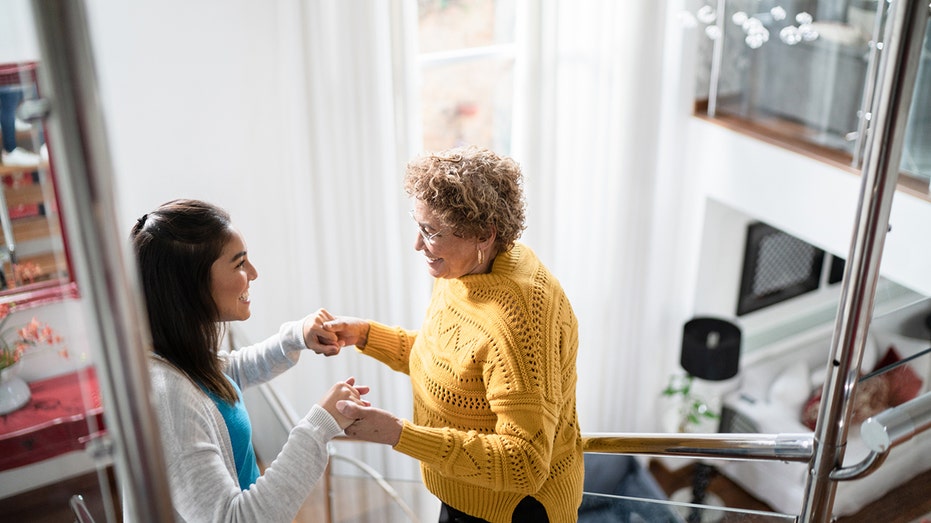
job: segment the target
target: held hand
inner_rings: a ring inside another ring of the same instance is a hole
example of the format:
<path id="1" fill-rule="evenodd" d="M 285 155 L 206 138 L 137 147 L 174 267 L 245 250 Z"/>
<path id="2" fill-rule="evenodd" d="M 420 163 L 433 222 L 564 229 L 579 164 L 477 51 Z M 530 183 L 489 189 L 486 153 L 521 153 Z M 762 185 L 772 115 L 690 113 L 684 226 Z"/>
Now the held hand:
<path id="1" fill-rule="evenodd" d="M 401 420 L 389 412 L 356 402 L 346 401 L 338 401 L 336 406 L 343 416 L 355 420 L 343 430 L 347 436 L 365 441 L 395 446 L 399 441 L 403 425 Z"/>
<path id="2" fill-rule="evenodd" d="M 367 394 L 371 389 L 367 386 L 355 386 L 355 377 L 350 377 L 345 381 L 335 383 L 319 403 L 322 408 L 332 415 L 342 429 L 344 429 L 354 422 L 354 418 L 348 417 L 344 415 L 338 410 L 337 405 L 339 402 L 343 402 L 361 406 L 370 406 L 369 402 L 360 396 Z"/>
<path id="3" fill-rule="evenodd" d="M 353 345 L 362 348 L 366 344 L 369 330 L 369 322 L 358 318 L 344 316 L 336 317 L 324 309 L 320 309 L 304 320 L 304 340 L 307 347 L 317 353 L 329 356 L 338 354 L 342 347 Z"/>
<path id="4" fill-rule="evenodd" d="M 369 322 L 363 319 L 345 316 L 339 316 L 324 322 L 321 328 L 327 333 L 331 335 L 335 335 L 337 339 L 337 343 L 341 346 L 353 345 L 359 348 L 363 348 L 366 344 L 370 328 Z"/>
<path id="5" fill-rule="evenodd" d="M 328 356 L 337 355 L 344 344 L 340 344 L 338 340 L 337 335 L 324 329 L 324 323 L 336 319 L 329 312 L 321 308 L 311 315 L 305 318 L 303 325 L 303 334 L 305 346 L 316 353 Z"/>

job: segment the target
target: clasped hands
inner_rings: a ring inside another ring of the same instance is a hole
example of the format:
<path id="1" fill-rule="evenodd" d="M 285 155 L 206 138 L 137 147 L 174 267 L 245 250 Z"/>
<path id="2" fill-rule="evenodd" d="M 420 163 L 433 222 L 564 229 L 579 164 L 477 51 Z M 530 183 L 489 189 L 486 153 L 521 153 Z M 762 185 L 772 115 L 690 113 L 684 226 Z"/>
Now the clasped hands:
<path id="1" fill-rule="evenodd" d="M 364 441 L 386 444 L 393 446 L 397 444 L 400 438 L 403 422 L 391 413 L 382 409 L 372 407 L 370 402 L 360 397 L 369 392 L 369 387 L 365 386 L 354 387 L 354 377 L 335 385 L 323 406 L 337 421 L 347 436 Z M 352 345 L 363 347 L 367 341 L 369 326 L 368 322 L 357 318 L 345 317 L 336 318 L 323 308 L 304 320 L 303 331 L 305 345 L 318 354 L 329 356 L 337 355 L 342 347 Z M 332 394 L 341 385 L 358 392 L 358 396 L 343 388 L 341 394 Z"/>

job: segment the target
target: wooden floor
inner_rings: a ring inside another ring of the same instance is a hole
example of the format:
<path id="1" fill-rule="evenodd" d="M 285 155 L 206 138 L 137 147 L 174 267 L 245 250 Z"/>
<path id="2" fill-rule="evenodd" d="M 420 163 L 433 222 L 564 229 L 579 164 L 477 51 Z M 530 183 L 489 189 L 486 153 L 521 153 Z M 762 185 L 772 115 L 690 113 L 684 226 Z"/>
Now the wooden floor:
<path id="1" fill-rule="evenodd" d="M 723 475 L 712 472 L 709 484 L 708 490 L 719 497 L 727 507 L 740 509 L 773 512 L 773 509 L 763 502 L 750 495 L 736 484 Z M 669 470 L 658 461 L 652 460 L 649 465 L 649 470 L 669 497 L 681 488 L 691 488 L 695 469 L 694 465 L 688 465 L 675 470 Z"/>
<path id="2" fill-rule="evenodd" d="M 927 471 L 880 499 L 866 506 L 856 514 L 837 518 L 835 523 L 931 523 L 931 471 Z M 712 473 L 708 489 L 720 498 L 727 507 L 768 512 L 773 512 L 771 507 L 748 493 L 724 475 Z M 694 472 L 694 465 L 690 465 L 671 471 L 654 459 L 650 464 L 650 471 L 668 495 L 681 488 L 691 487 Z"/>

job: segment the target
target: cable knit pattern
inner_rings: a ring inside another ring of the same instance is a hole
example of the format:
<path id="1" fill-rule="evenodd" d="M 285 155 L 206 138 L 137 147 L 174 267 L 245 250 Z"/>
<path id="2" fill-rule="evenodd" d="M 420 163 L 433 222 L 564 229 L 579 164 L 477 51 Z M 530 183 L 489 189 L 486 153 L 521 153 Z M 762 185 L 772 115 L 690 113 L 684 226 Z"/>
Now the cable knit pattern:
<path id="1" fill-rule="evenodd" d="M 410 373 L 414 399 L 413 423 L 406 421 L 396 450 L 420 460 L 425 486 L 443 501 L 464 512 L 494 522 L 510 522 L 513 509 L 525 495 L 532 495 L 545 506 L 551 522 L 575 522 L 582 494 L 583 464 L 580 433 L 576 410 L 577 319 L 559 283 L 528 247 L 518 243 L 511 251 L 497 255 L 491 274 L 470 275 L 457 279 L 437 279 L 422 329 L 418 332 L 372 323 L 365 352 L 399 371 Z"/>

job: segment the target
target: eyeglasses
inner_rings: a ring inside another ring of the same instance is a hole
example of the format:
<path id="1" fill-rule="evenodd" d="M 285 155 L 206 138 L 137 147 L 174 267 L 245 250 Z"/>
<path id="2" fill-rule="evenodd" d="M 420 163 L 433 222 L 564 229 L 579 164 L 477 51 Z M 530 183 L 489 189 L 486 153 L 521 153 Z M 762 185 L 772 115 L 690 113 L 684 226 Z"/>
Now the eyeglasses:
<path id="1" fill-rule="evenodd" d="M 419 223 L 414 215 L 414 211 L 409 209 L 409 214 L 412 220 L 414 221 L 418 228 L 418 231 L 421 236 L 426 244 L 433 246 L 440 237 L 440 234 L 445 231 L 445 228 L 431 234 L 425 230 L 423 226 Z"/>

